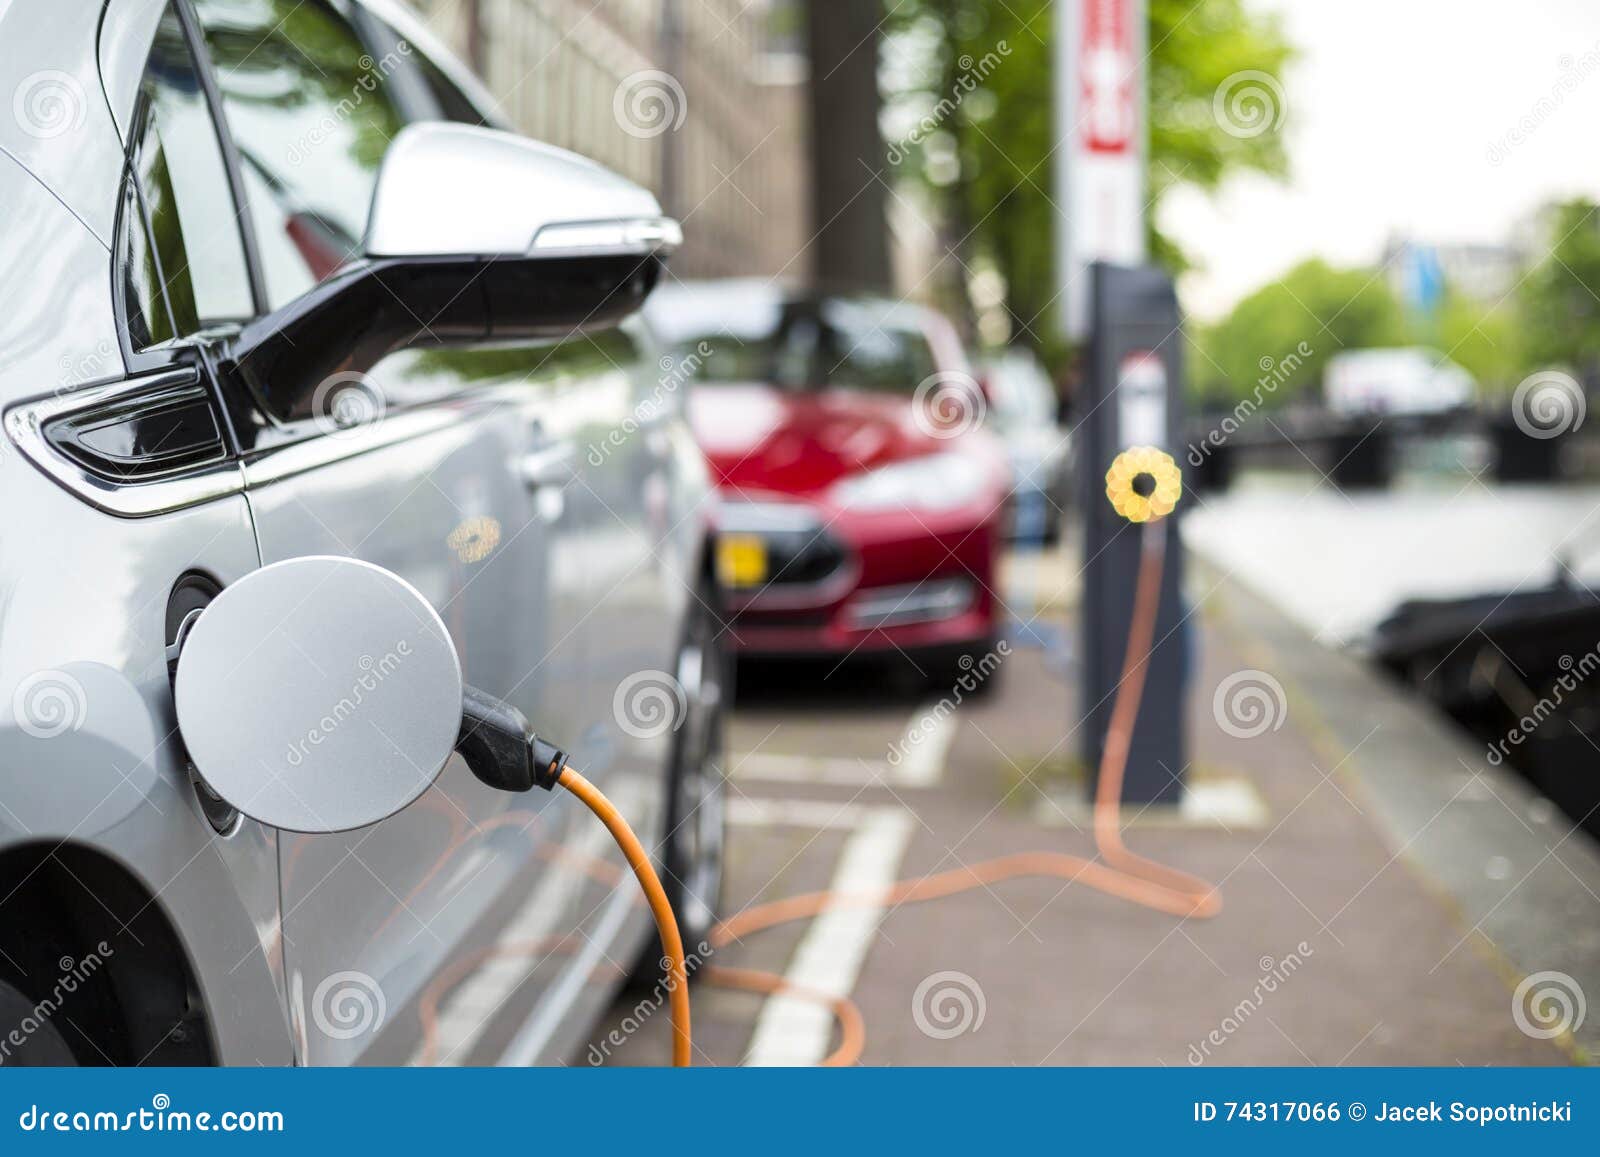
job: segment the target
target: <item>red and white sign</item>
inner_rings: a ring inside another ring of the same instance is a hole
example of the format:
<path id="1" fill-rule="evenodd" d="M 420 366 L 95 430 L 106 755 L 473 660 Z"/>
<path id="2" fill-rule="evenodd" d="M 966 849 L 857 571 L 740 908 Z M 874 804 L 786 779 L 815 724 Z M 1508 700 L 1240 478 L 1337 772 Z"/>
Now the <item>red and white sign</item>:
<path id="1" fill-rule="evenodd" d="M 1073 339 L 1086 338 L 1089 328 L 1090 264 L 1097 261 L 1134 265 L 1145 261 L 1144 207 L 1146 0 L 1057 0 L 1058 22 L 1055 58 L 1057 145 L 1054 156 L 1057 197 L 1057 263 L 1065 332 Z"/>
<path id="2" fill-rule="evenodd" d="M 1135 151 L 1140 109 L 1134 82 L 1141 74 L 1140 63 L 1135 51 L 1129 0 L 1087 0 L 1083 5 L 1082 32 L 1077 48 L 1079 128 L 1085 149 L 1096 153 L 1122 155 Z"/>

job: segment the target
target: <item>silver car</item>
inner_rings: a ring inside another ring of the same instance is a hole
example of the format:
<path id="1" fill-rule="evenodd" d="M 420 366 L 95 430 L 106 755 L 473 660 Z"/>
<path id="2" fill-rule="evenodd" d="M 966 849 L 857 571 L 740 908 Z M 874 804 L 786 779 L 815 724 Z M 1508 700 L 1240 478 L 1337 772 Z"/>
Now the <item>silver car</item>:
<path id="1" fill-rule="evenodd" d="M 487 788 L 455 756 L 432 786 L 391 818 L 348 832 L 274 830 L 216 796 L 187 756 L 172 699 L 185 633 L 217 594 L 252 571 L 300 555 L 350 555 L 400 575 L 438 611 L 467 681 L 554 735 L 656 846 L 691 948 L 709 931 L 720 877 L 719 670 L 707 572 L 706 471 L 635 312 L 654 282 L 675 230 L 649 194 L 581 158 L 508 135 L 483 91 L 404 10 L 375 0 L 25 0 L 0 7 L 0 543 L 0 1064 L 536 1063 L 569 1057 L 637 960 L 655 961 L 650 920 L 604 831 L 578 806 Z"/>

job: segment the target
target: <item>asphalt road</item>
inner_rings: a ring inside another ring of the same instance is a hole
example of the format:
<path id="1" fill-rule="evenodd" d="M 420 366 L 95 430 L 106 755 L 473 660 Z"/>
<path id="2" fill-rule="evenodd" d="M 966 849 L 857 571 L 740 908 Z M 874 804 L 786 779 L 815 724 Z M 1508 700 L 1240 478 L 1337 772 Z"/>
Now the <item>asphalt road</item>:
<path id="1" fill-rule="evenodd" d="M 1273 656 L 1218 625 L 1208 589 L 1192 590 L 1202 667 L 1191 699 L 1192 783 L 1204 784 L 1218 811 L 1210 819 L 1149 813 L 1131 817 L 1126 840 L 1138 851 L 1220 883 L 1226 906 L 1215 920 L 1177 919 L 1060 879 L 1016 879 L 926 903 L 837 911 L 759 932 L 714 952 L 711 963 L 781 973 L 794 984 L 854 998 L 865 1018 L 865 1064 L 1561 1064 L 1571 1060 L 1570 1041 L 1541 1039 L 1520 1027 L 1511 1002 L 1517 973 L 1408 859 L 1341 766 L 1361 753 L 1320 747 L 1315 712 L 1296 703 L 1278 728 L 1244 738 L 1222 728 L 1213 713 L 1213 689 L 1238 671 L 1274 666 Z M 1074 755 L 1070 650 L 1075 567 L 1055 554 L 1032 566 L 1013 561 L 1005 590 L 1022 628 L 981 698 L 952 696 L 877 664 L 742 668 L 730 739 L 730 845 L 724 913 L 822 888 L 868 893 L 902 877 L 952 869 L 1023 850 L 1093 853 Z M 694 991 L 696 1064 L 817 1064 L 838 1041 L 832 1011 L 809 1001 L 755 995 L 698 984 Z M 572 1063 L 665 1064 L 670 1026 L 647 993 L 623 995 L 594 1032 L 595 1047 Z M 1375 697 L 1395 693 L 1374 681 Z"/>

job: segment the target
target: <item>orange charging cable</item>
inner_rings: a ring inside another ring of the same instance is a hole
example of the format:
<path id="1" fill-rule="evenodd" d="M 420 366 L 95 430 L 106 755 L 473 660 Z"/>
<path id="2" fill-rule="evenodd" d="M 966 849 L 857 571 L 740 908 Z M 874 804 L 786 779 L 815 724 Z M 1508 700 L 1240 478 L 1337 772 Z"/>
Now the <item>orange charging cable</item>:
<path id="1" fill-rule="evenodd" d="M 557 782 L 582 801 L 608 829 L 626 858 L 645 894 L 655 920 L 668 967 L 667 985 L 673 1034 L 672 1061 L 674 1067 L 690 1067 L 692 1051 L 686 962 L 681 936 L 669 900 L 645 849 L 621 814 L 600 790 L 568 765 L 561 769 Z"/>
<path id="2" fill-rule="evenodd" d="M 716 926 L 708 939 L 714 949 L 758 931 L 839 908 L 896 906 L 936 899 L 1020 877 L 1052 877 L 1083 884 L 1106 893 L 1176 917 L 1211 918 L 1221 911 L 1222 899 L 1215 887 L 1202 879 L 1132 853 L 1122 841 L 1120 826 L 1121 793 L 1134 726 L 1140 707 L 1158 612 L 1166 546 L 1166 528 L 1158 516 L 1142 525 L 1140 563 L 1123 667 L 1099 767 L 1093 815 L 1094 840 L 1102 861 L 1065 853 L 1033 852 L 1006 856 L 936 874 L 902 880 L 883 893 L 865 895 L 820 891 L 752 906 Z M 789 995 L 832 1007 L 840 1022 L 840 1045 L 821 1063 L 825 1066 L 849 1066 L 859 1061 L 866 1041 L 861 1011 L 851 1000 L 794 986 L 776 974 L 708 965 L 703 971 L 707 983 L 763 993 Z"/>
<path id="3" fill-rule="evenodd" d="M 1142 517 L 1140 561 L 1123 665 L 1100 762 L 1093 813 L 1093 834 L 1100 860 L 1056 852 L 1018 853 L 939 873 L 898 881 L 885 892 L 864 894 L 818 891 L 752 906 L 715 926 L 708 939 L 714 950 L 763 929 L 853 906 L 880 908 L 927 901 L 1022 877 L 1061 878 L 1176 917 L 1211 918 L 1222 910 L 1221 895 L 1210 882 L 1131 852 L 1122 841 L 1120 817 L 1121 793 L 1133 731 L 1141 705 L 1159 607 L 1167 538 L 1162 509 Z M 675 1067 L 689 1067 L 692 1051 L 686 963 L 682 941 L 668 898 L 645 850 L 623 817 L 598 788 L 569 766 L 563 766 L 557 781 L 585 803 L 610 831 L 633 870 L 648 900 L 665 954 Z M 708 965 L 701 971 L 709 984 L 769 995 L 787 995 L 828 1006 L 840 1023 L 840 1044 L 822 1063 L 826 1066 L 849 1066 L 860 1060 L 865 1044 L 864 1018 L 852 999 L 797 986 L 775 973 Z M 510 951 L 533 954 L 546 946 L 542 942 L 487 950 L 466 960 L 431 986 L 425 1002 L 423 1032 L 427 1055 L 431 1055 L 435 1030 L 433 1014 L 440 994 L 485 958 Z"/>

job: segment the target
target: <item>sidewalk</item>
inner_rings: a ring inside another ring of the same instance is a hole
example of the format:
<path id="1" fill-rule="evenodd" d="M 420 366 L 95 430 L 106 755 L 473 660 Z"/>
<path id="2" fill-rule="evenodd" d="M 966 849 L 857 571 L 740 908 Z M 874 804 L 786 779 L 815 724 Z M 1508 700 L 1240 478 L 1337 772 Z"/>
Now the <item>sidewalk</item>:
<path id="1" fill-rule="evenodd" d="M 1351 1064 L 1565 1064 L 1577 1055 L 1571 1039 L 1535 1039 L 1513 1017 L 1513 987 L 1526 973 L 1559 969 L 1600 1000 L 1600 856 L 1585 835 L 1542 810 L 1510 772 L 1491 768 L 1440 720 L 1353 661 L 1325 651 L 1236 585 L 1198 567 L 1191 579 L 1202 662 L 1190 702 L 1193 778 L 1242 781 L 1265 814 L 1191 826 L 1146 814 L 1127 829 L 1132 849 L 1219 883 L 1225 908 L 1215 920 L 1179 920 L 1058 880 L 1020 880 L 890 912 L 861 926 L 825 918 L 763 932 L 718 953 L 715 963 L 783 972 L 850 992 L 866 1018 L 865 1064 Z M 1022 648 L 1007 658 L 992 696 L 962 704 L 948 724 L 948 748 L 931 775 L 888 763 L 889 748 L 927 711 L 926 695 L 889 696 L 873 672 L 812 673 L 812 689 L 790 692 L 774 678 L 742 693 L 731 736 L 733 817 L 726 911 L 851 879 L 920 875 L 1029 849 L 1093 854 L 1068 761 L 1077 740 L 1059 741 L 1076 697 L 1059 656 Z M 784 1002 L 702 987 L 695 994 L 698 1064 L 802 1058 L 827 1051 L 830 1017 Z M 1282 725 L 1249 739 L 1226 733 L 1212 714 L 1216 686 L 1239 671 L 1264 672 L 1284 687 Z M 612 1063 L 662 1063 L 667 1039 L 664 1017 L 652 1017 L 611 1054 Z M 598 1040 L 627 1014 L 637 997 L 619 1003 L 595 1035 Z M 1071 625 L 1059 603 L 1045 621 L 1047 636 Z M 1593 1050 L 1598 1009 L 1581 1030 Z M 837 762 L 807 765 L 824 751 Z"/>

